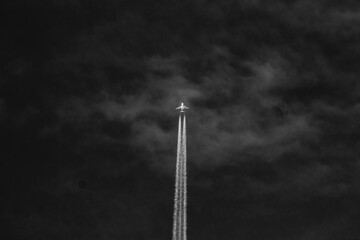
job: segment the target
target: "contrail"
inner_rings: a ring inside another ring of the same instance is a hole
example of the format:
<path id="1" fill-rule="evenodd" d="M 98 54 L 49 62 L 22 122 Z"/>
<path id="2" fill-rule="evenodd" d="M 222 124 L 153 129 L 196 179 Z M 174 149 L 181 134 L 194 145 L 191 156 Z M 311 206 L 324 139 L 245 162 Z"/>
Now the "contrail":
<path id="1" fill-rule="evenodd" d="M 181 199 L 179 199 L 179 193 L 180 195 L 179 188 L 181 183 L 180 182 L 180 158 L 181 138 L 181 129 L 182 125 L 181 116 L 180 114 L 179 119 L 178 132 L 177 151 L 176 171 L 175 193 L 174 206 L 173 225 L 173 240 L 177 240 L 178 233 L 179 229 L 178 218 L 180 217 L 178 213 Z"/>
<path id="2" fill-rule="evenodd" d="M 186 142 L 186 118 L 184 113 L 183 124 L 183 135 L 182 140 L 183 146 L 182 151 L 183 149 L 183 240 L 186 240 L 187 238 L 187 169 Z"/>
<path id="3" fill-rule="evenodd" d="M 187 215 L 186 211 L 187 205 L 187 181 L 186 158 L 186 122 L 185 113 L 183 116 L 180 111 L 178 133 L 177 153 L 176 168 L 175 193 L 174 205 L 173 226 L 173 233 L 172 240 L 186 240 L 187 238 L 186 234 L 187 228 Z"/>

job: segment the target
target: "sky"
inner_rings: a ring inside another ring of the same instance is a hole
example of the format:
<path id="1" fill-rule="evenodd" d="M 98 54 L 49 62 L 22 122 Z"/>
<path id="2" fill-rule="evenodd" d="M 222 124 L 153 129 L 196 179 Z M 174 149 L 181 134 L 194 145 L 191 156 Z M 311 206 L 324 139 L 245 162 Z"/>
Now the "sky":
<path id="1" fill-rule="evenodd" d="M 174 108 L 183 102 L 191 108 L 187 113 L 188 175 L 188 239 L 307 240 L 360 240 L 360 101 L 360 2 L 353 0 L 184 0 L 180 1 L 106 0 L 12 0 L 1 2 L 0 73 L 0 118 L 1 138 L 4 148 L 1 152 L 2 202 L 1 207 L 2 239 L 17 240 L 44 239 L 63 240 L 158 240 L 171 239 L 178 112 Z"/>

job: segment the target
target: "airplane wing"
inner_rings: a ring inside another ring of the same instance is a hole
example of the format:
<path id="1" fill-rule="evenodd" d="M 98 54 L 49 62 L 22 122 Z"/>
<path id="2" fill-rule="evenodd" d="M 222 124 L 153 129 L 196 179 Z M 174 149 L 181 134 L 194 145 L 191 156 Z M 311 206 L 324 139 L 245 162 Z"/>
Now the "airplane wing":
<path id="1" fill-rule="evenodd" d="M 189 107 L 184 106 L 184 109 L 189 109 Z"/>
<path id="2" fill-rule="evenodd" d="M 177 109 L 181 109 L 181 105 L 180 107 L 175 108 Z"/>

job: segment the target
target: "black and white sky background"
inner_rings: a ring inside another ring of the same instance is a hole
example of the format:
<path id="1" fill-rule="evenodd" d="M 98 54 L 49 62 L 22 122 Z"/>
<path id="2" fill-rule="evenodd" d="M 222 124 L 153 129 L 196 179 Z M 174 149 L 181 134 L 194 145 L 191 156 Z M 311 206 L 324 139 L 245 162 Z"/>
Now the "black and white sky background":
<path id="1" fill-rule="evenodd" d="M 173 109 L 182 101 L 192 107 L 187 116 L 188 132 L 189 194 L 188 231 L 189 239 L 304 240 L 359 240 L 360 234 L 360 2 L 355 0 L 210 0 L 158 0 L 154 1 L 132 0 L 9 0 L 0 2 L 1 29 L 0 44 L 0 120 L 2 145 L 1 170 L 2 184 L 1 199 L 2 239 L 17 240 L 41 239 L 92 240 L 158 240 L 171 238 L 178 112 Z"/>

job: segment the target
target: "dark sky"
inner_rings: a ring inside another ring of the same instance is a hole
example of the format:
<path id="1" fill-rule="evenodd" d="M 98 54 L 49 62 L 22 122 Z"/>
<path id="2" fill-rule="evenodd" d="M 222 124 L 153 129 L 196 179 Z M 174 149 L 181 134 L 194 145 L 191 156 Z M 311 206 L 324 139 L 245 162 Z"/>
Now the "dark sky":
<path id="1" fill-rule="evenodd" d="M 189 189 L 188 240 L 356 240 L 360 238 L 360 2 L 356 0 L 272 0 L 155 0 L 9 0 L 0 2 L 0 120 L 2 145 L 0 170 L 2 179 L 1 204 L 2 240 L 162 240 L 171 238 L 177 125 L 178 112 L 173 109 L 182 101 L 192 108 L 187 115 L 188 133 Z"/>

